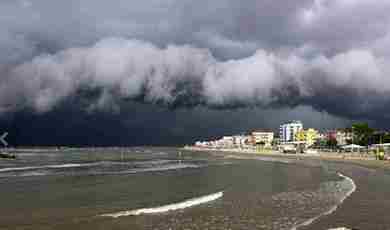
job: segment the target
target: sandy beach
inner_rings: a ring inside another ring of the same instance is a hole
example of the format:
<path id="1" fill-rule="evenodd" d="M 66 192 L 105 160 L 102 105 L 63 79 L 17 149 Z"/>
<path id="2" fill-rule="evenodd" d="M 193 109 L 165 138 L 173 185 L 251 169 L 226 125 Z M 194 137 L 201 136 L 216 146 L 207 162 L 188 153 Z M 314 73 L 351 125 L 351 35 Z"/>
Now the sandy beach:
<path id="1" fill-rule="evenodd" d="M 213 149 L 194 147 L 184 147 L 185 150 L 204 152 L 211 152 L 215 155 L 226 157 L 224 158 L 248 159 L 261 156 L 266 157 L 275 157 L 293 159 L 312 159 L 333 161 L 340 162 L 351 163 L 372 168 L 386 169 L 390 169 L 390 161 L 384 161 L 376 160 L 374 156 L 364 153 L 345 153 L 335 152 L 319 152 L 315 154 L 299 154 L 281 153 L 277 151 L 271 150 L 259 151 L 239 149 Z"/>

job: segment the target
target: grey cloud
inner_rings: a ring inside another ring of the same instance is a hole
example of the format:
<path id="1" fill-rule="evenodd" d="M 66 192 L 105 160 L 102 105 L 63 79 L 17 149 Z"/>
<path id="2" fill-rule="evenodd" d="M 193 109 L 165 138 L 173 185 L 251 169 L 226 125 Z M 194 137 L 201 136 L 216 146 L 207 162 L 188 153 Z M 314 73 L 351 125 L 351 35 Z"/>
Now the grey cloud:
<path id="1" fill-rule="evenodd" d="M 185 46 L 170 45 L 163 49 L 145 41 L 112 38 L 100 41 L 93 46 L 68 49 L 52 55 L 41 55 L 10 70 L 6 78 L 3 78 L 0 87 L 0 107 L 2 111 L 12 111 L 27 107 L 40 112 L 48 111 L 61 102 L 83 90 L 96 90 L 100 92 L 95 102 L 90 102 L 89 109 L 100 108 L 122 100 L 133 100 L 175 106 L 190 105 L 188 106 L 204 105 L 215 107 L 259 106 L 263 107 L 307 105 L 339 115 L 363 117 L 378 111 L 383 111 L 383 106 L 389 104 L 390 88 L 387 77 L 390 70 L 388 59 L 374 55 L 371 50 L 351 50 L 329 58 L 321 55 L 308 59 L 294 52 L 280 54 L 258 49 L 255 54 L 247 58 L 218 61 L 209 50 Z M 342 112 L 336 105 L 341 97 L 346 101 L 342 105 L 349 113 Z"/>
<path id="2" fill-rule="evenodd" d="M 194 37 L 197 42 L 200 46 L 209 48 L 213 55 L 222 59 L 237 58 L 251 56 L 256 50 L 262 46 L 257 42 L 251 41 L 247 41 L 233 40 L 215 32 L 207 31 L 201 31 L 194 33 Z"/>
<path id="3" fill-rule="evenodd" d="M 123 98 L 133 98 L 138 97 L 145 92 L 145 101 L 155 102 L 160 101 L 171 103 L 182 93 L 188 93 L 188 91 L 181 92 L 179 85 L 188 82 L 201 80 L 207 69 L 207 65 L 211 64 L 215 61 L 207 50 L 193 48 L 189 46 L 169 46 L 165 49 L 160 49 L 149 43 L 135 40 L 113 39 L 102 40 L 90 48 L 76 48 L 68 49 L 52 55 L 41 55 L 30 61 L 17 66 L 9 72 L 9 76 L 3 79 L 0 90 L 2 111 L 7 105 L 12 104 L 16 107 L 25 105 L 33 108 L 39 112 L 45 112 L 57 103 L 69 96 L 84 88 L 90 89 L 101 88 Z"/>
<path id="4" fill-rule="evenodd" d="M 372 1 L 364 0 L 313 0 L 311 3 L 297 11 L 296 17 L 297 21 L 297 27 L 296 31 L 299 35 L 299 40 L 314 43 L 315 45 L 332 52 L 344 52 L 350 49 L 365 47 L 377 39 L 384 36 L 389 30 L 390 16 L 388 12 L 390 9 L 390 2 L 385 0 Z"/>
<path id="5" fill-rule="evenodd" d="M 161 48 L 171 43 L 180 44 L 191 44 L 198 47 L 210 48 L 217 58 L 237 58 L 249 56 L 255 49 L 275 50 L 285 47 L 296 48 L 311 45 L 331 55 L 351 49 L 362 48 L 382 37 L 388 32 L 390 4 L 385 0 L 376 1 L 332 0 L 264 1 L 250 0 L 242 2 L 230 0 L 201 1 L 173 0 L 126 1 L 122 0 L 109 1 L 77 0 L 64 1 L 50 0 L 26 1 L 4 1 L 0 3 L 0 15 L 1 37 L 15 38 L 20 35 L 20 48 L 29 45 L 36 55 L 47 51 L 53 53 L 63 49 L 80 46 L 90 45 L 106 37 L 119 37 L 132 38 L 149 41 Z"/>
<path id="6" fill-rule="evenodd" d="M 269 46 L 278 47 L 280 42 L 289 43 L 291 37 L 285 36 L 288 28 L 288 22 L 295 11 L 307 1 L 294 1 L 294 3 L 283 3 L 283 8 L 278 1 L 257 1 L 253 0 L 240 2 L 230 0 L 202 1 L 188 1 L 176 0 L 164 1 L 160 0 L 140 1 L 135 0 L 129 1 L 118 0 L 107 2 L 87 0 L 78 1 L 74 0 L 64 1 L 38 0 L 40 1 L 7 1 L 0 3 L 0 25 L 3 29 L 1 33 L 7 33 L 9 38 L 19 34 L 26 38 L 28 43 L 37 46 L 45 47 L 47 43 L 54 44 L 54 48 L 63 49 L 83 45 L 90 45 L 103 38 L 113 36 L 133 38 L 150 41 L 159 46 L 164 46 L 170 43 L 183 44 L 189 43 L 198 46 L 210 44 L 220 46 L 225 44 L 215 44 L 215 37 L 199 37 L 198 33 L 205 31 L 213 31 L 218 38 L 223 38 L 222 43 L 233 41 L 237 44 L 251 42 L 261 42 L 264 47 Z M 39 48 L 36 53 L 43 52 Z M 238 54 L 232 54 L 235 58 Z"/>
<path id="7" fill-rule="evenodd" d="M 209 1 L 165 0 L 135 1 L 121 0 L 109 1 L 77 0 L 61 1 L 45 0 L 1 1 L 0 6 L 0 113 L 32 108 L 39 112 L 46 112 L 70 97 L 81 94 L 80 90 L 98 92 L 96 98 L 88 103 L 87 108 L 89 112 L 109 107 L 114 111 L 120 112 L 120 107 L 114 105 L 123 100 L 131 100 L 168 105 L 176 107 L 203 105 L 214 107 L 259 106 L 266 107 L 308 105 L 318 110 L 349 117 L 368 117 L 380 120 L 385 117 L 389 93 L 388 83 L 390 44 L 389 37 L 390 3 L 385 0 L 374 1 L 364 0 L 310 0 L 288 1 L 251 0 L 245 1 L 221 0 Z M 108 37 L 120 37 L 115 40 Z"/>
<path id="8" fill-rule="evenodd" d="M 102 112 L 98 113 L 85 113 L 77 103 L 78 98 L 75 102 L 71 100 L 65 105 L 43 114 L 15 113 L 6 121 L 0 118 L 0 127 L 9 131 L 10 135 L 8 139 L 11 145 L 26 145 L 30 146 L 37 145 L 90 145 L 94 146 L 101 145 L 177 145 L 193 143 L 197 140 L 204 140 L 229 135 L 244 133 L 257 128 L 275 128 L 287 118 L 294 119 L 299 119 L 303 121 L 306 127 L 329 129 L 337 127 L 345 127 L 351 123 L 323 112 L 318 112 L 307 106 L 300 106 L 292 109 L 288 108 L 277 109 L 243 108 L 232 110 L 216 110 L 203 107 L 196 107 L 191 109 L 181 108 L 174 110 L 170 110 L 165 107 L 129 102 L 120 105 L 121 113 Z"/>

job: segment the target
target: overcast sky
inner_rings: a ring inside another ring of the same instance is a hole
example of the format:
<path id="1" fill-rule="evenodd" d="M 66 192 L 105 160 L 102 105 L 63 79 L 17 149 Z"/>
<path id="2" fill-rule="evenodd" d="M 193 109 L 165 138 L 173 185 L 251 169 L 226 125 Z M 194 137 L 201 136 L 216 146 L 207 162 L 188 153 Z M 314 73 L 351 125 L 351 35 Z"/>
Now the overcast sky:
<path id="1" fill-rule="evenodd" d="M 366 121 L 377 127 L 390 128 L 390 0 L 248 0 L 244 1 L 228 0 L 148 0 L 144 1 L 128 0 L 97 1 L 93 0 L 2 0 L 0 4 L 0 128 L 10 132 L 11 144 L 41 145 L 52 144 L 131 145 L 188 143 L 196 139 L 242 132 L 255 128 L 276 128 L 280 122 L 292 119 L 302 119 L 305 125 L 323 129 L 349 125 L 354 121 Z"/>

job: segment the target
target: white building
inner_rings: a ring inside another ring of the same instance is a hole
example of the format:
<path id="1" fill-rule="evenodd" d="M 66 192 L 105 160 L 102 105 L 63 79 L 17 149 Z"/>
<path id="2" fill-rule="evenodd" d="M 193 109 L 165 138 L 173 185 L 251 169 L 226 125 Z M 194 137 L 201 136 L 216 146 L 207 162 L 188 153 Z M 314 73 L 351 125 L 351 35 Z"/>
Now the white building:
<path id="1" fill-rule="evenodd" d="M 246 142 L 248 141 L 248 137 L 243 135 L 235 135 L 237 136 L 233 136 L 234 140 L 234 146 L 238 148 L 241 148 L 246 146 Z"/>
<path id="2" fill-rule="evenodd" d="M 197 141 L 195 142 L 195 146 L 200 147 L 206 147 L 207 146 L 207 142 Z"/>
<path id="3" fill-rule="evenodd" d="M 218 144 L 222 145 L 222 147 L 228 148 L 232 148 L 234 145 L 234 137 L 232 136 L 223 136 L 221 140 L 220 138 L 220 143 Z"/>
<path id="4" fill-rule="evenodd" d="M 254 145 L 263 144 L 267 147 L 271 147 L 274 137 L 274 132 L 270 130 L 264 130 L 258 130 L 251 132 L 252 142 Z"/>
<path id="5" fill-rule="evenodd" d="M 303 129 L 303 125 L 301 121 L 292 121 L 281 125 L 279 131 L 280 137 L 280 141 L 283 143 L 295 141 L 295 136 L 297 132 Z"/>
<path id="6" fill-rule="evenodd" d="M 346 145 L 351 144 L 353 139 L 353 135 L 352 131 L 341 130 L 337 130 L 336 133 L 336 137 L 337 143 L 339 146 L 343 146 Z"/>

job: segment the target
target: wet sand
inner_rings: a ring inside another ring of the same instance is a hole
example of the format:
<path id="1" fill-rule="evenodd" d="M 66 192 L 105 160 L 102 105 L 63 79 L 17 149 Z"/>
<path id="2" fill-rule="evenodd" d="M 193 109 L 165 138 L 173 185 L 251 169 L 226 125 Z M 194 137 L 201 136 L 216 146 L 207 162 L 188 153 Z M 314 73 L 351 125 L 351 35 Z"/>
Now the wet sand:
<path id="1" fill-rule="evenodd" d="M 379 169 L 372 169 L 351 164 L 341 163 L 333 164 L 334 168 L 350 176 L 355 182 L 357 189 L 335 212 L 318 220 L 308 227 L 302 229 L 327 229 L 333 227 L 347 227 L 353 229 L 390 229 L 390 220 L 387 216 L 390 211 L 390 201 L 389 197 L 390 193 L 390 178 L 389 173 Z"/>
<path id="2" fill-rule="evenodd" d="M 318 230 L 345 227 L 349 229 L 370 230 L 382 230 L 390 229 L 390 219 L 387 217 L 390 212 L 390 162 L 373 160 L 366 157 L 347 157 L 339 156 L 335 153 L 326 155 L 322 154 L 320 156 L 296 155 L 291 154 L 287 155 L 275 153 L 276 154 L 268 153 L 264 154 L 260 153 L 220 152 L 218 151 L 211 154 L 225 158 L 244 159 L 254 159 L 271 158 L 284 159 L 305 165 L 320 166 L 336 171 L 341 172 L 345 175 L 353 179 L 357 187 L 356 191 L 349 197 L 332 213 L 319 218 L 309 225 L 299 228 L 306 230 Z"/>

